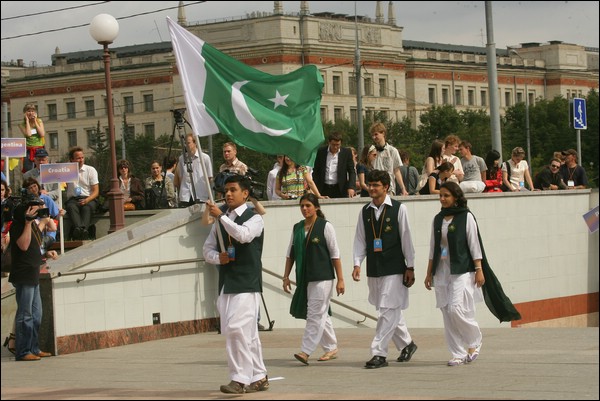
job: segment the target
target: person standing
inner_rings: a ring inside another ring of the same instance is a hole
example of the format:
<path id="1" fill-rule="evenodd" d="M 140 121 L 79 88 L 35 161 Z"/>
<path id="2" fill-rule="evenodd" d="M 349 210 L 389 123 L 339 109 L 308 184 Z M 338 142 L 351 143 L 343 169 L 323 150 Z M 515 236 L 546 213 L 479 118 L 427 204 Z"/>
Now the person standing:
<path id="1" fill-rule="evenodd" d="M 353 156 L 350 149 L 342 146 L 342 134 L 338 132 L 331 132 L 328 137 L 328 145 L 320 148 L 317 152 L 312 175 L 313 180 L 321 195 L 331 198 L 350 198 L 354 197 L 356 189 L 356 173 Z"/>
<path id="2" fill-rule="evenodd" d="M 588 179 L 584 168 L 577 164 L 578 154 L 574 149 L 569 149 L 561 153 L 565 158 L 565 163 L 560 167 L 560 172 L 565 183 L 568 189 L 584 189 L 588 187 Z"/>
<path id="3" fill-rule="evenodd" d="M 492 313 L 502 321 L 519 320 L 521 316 L 506 296 L 488 264 L 476 221 L 473 215 L 467 207 L 467 201 L 460 186 L 454 182 L 446 182 L 440 188 L 440 202 L 443 208 L 435 217 L 432 223 L 428 266 L 424 283 L 427 290 L 431 290 L 435 282 L 436 307 L 440 309 L 443 317 L 446 342 L 452 357 L 448 362 L 448 366 L 456 366 L 472 362 L 478 358 L 482 343 L 482 334 L 475 318 L 475 304 L 484 300 L 493 304 Z M 488 285 L 482 289 L 487 279 Z"/>
<path id="4" fill-rule="evenodd" d="M 277 160 L 275 164 L 274 162 L 273 168 L 269 171 L 266 184 L 267 198 L 269 200 L 277 200 L 281 199 L 275 192 L 276 183 L 277 175 L 283 163 L 284 155 L 277 155 Z"/>
<path id="5" fill-rule="evenodd" d="M 373 169 L 376 169 L 386 171 L 390 176 L 390 185 L 389 190 L 392 195 L 408 195 L 400 170 L 402 163 L 398 150 L 387 142 L 386 144 L 386 136 L 387 130 L 384 124 L 380 123 L 374 123 L 369 130 L 376 149 L 378 153 L 377 156 L 373 162 Z M 397 188 L 397 183 L 399 187 Z"/>
<path id="6" fill-rule="evenodd" d="M 400 168 L 401 173 L 403 177 L 403 182 L 405 183 L 407 191 L 409 195 L 415 195 L 418 193 L 417 188 L 419 181 L 419 175 L 418 171 L 415 167 L 410 165 L 410 154 L 406 151 L 399 151 L 400 156 L 403 164 Z"/>
<path id="7" fill-rule="evenodd" d="M 357 175 L 359 184 L 360 192 L 360 197 L 368 197 L 369 195 L 368 188 L 366 180 L 368 173 L 372 168 L 373 162 L 377 156 L 377 151 L 374 145 L 370 145 L 369 147 L 365 146 L 363 149 L 359 162 L 357 165 Z"/>
<path id="8" fill-rule="evenodd" d="M 371 344 L 372 359 L 366 362 L 365 368 L 380 368 L 388 365 L 387 358 L 389 341 L 393 341 L 398 350 L 402 350 L 398 362 L 409 362 L 417 348 L 408 330 L 402 313 L 409 305 L 409 296 L 408 289 L 415 283 L 414 266 L 415 254 L 406 206 L 388 196 L 390 176 L 386 171 L 372 170 L 368 175 L 367 180 L 372 201 L 361 209 L 357 223 L 353 251 L 354 267 L 352 277 L 354 281 L 359 281 L 361 274 L 361 263 L 366 258 L 369 293 L 369 302 L 375 306 L 378 313 L 378 317 L 375 336 Z"/>
<path id="9" fill-rule="evenodd" d="M 9 279 L 16 291 L 17 310 L 15 318 L 15 355 L 17 361 L 36 361 L 44 357 L 50 357 L 50 353 L 40 350 L 38 334 L 42 318 L 42 304 L 39 285 L 40 266 L 42 265 L 42 254 L 40 250 L 42 243 L 42 235 L 36 222 L 38 212 L 44 205 L 42 200 L 33 196 L 29 196 L 15 208 L 10 233 L 13 243 L 11 247 L 12 267 Z M 45 255 L 54 259 L 58 257 L 56 251 L 46 251 Z"/>
<path id="10" fill-rule="evenodd" d="M 212 227 L 203 247 L 203 254 L 206 262 L 219 266 L 219 296 L 217 300 L 217 308 L 219 312 L 221 332 L 225 337 L 229 371 L 231 382 L 220 387 L 220 391 L 224 393 L 238 394 L 269 390 L 269 382 L 262 354 L 262 348 L 257 325 L 262 288 L 262 253 L 264 233 L 263 217 L 245 205 L 250 193 L 250 183 L 248 178 L 238 175 L 232 175 L 226 179 L 224 187 L 227 208 L 222 209 L 210 200 L 206 205 L 212 218 L 219 219 Z M 225 249 L 219 244 L 217 236 L 217 223 L 223 237 Z"/>
<path id="11" fill-rule="evenodd" d="M 155 159 L 151 164 L 151 176 L 145 179 L 145 190 L 152 190 L 152 196 L 154 201 L 152 205 L 147 205 L 145 206 L 151 208 L 170 207 L 175 207 L 175 194 L 173 182 L 170 177 L 162 173 L 162 165 Z M 161 201 L 166 199 L 166 205 Z"/>
<path id="12" fill-rule="evenodd" d="M 179 207 L 187 207 L 199 202 L 203 202 L 209 199 L 209 193 L 210 189 L 204 177 L 204 171 L 201 165 L 201 160 L 204 165 L 209 182 L 213 180 L 212 164 L 209 156 L 203 152 L 199 152 L 197 146 L 194 133 L 188 133 L 185 138 L 185 153 L 180 156 L 175 172 L 174 185 L 178 193 L 179 199 Z M 189 178 L 191 174 L 193 181 Z"/>
<path id="13" fill-rule="evenodd" d="M 344 294 L 345 288 L 339 250 L 333 225 L 325 219 L 320 207 L 318 199 L 313 193 L 307 193 L 301 197 L 299 204 L 304 219 L 294 225 L 288 249 L 283 280 L 283 290 L 287 293 L 291 293 L 291 286 L 289 276 L 295 262 L 296 266 L 296 283 L 297 287 L 292 299 L 290 312 L 295 318 L 306 319 L 306 325 L 302 341 L 301 352 L 294 354 L 295 358 L 304 364 L 308 366 L 308 358 L 320 344 L 326 353 L 317 360 L 326 361 L 337 358 L 338 349 L 337 340 L 329 314 L 330 302 L 334 285 L 334 280 L 337 275 L 337 283 L 335 287 L 338 296 Z"/>
<path id="14" fill-rule="evenodd" d="M 222 147 L 224 162 L 219 168 L 219 172 L 227 171 L 231 173 L 242 175 L 246 175 L 248 170 L 248 166 L 237 158 L 237 147 L 235 143 L 231 142 L 226 142 Z"/>
<path id="15" fill-rule="evenodd" d="M 69 161 L 78 163 L 79 173 L 79 179 L 77 183 L 67 183 L 67 199 L 65 208 L 72 224 L 71 237 L 75 240 L 87 240 L 90 236 L 89 229 L 91 225 L 92 216 L 97 207 L 97 199 L 99 195 L 99 183 L 97 170 L 93 167 L 85 164 L 85 157 L 82 147 L 74 147 L 69 150 Z"/>
<path id="16" fill-rule="evenodd" d="M 19 128 L 22 134 L 26 139 L 26 147 L 27 153 L 24 159 L 22 172 L 25 173 L 34 167 L 35 154 L 37 150 L 45 146 L 45 130 L 43 120 L 37 116 L 37 110 L 35 105 L 31 103 L 26 103 L 23 109 L 24 114 L 23 121 L 19 126 Z"/>

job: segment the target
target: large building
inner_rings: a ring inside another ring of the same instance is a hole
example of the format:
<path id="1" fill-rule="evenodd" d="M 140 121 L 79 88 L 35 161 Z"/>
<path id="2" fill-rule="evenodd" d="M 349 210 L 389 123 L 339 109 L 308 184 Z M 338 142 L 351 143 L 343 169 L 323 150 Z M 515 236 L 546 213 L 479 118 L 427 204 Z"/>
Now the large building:
<path id="1" fill-rule="evenodd" d="M 285 74 L 305 64 L 315 64 L 321 72 L 325 83 L 321 111 L 322 120 L 348 119 L 357 122 L 356 69 L 356 44 L 359 43 L 363 115 L 381 112 L 394 121 L 408 116 L 417 127 L 419 116 L 431 106 L 449 104 L 461 109 L 490 109 L 486 48 L 402 40 L 404 28 L 396 25 L 394 5 L 390 1 L 385 20 L 381 2 L 377 2 L 376 19 L 327 13 L 310 14 L 308 3 L 303 1 L 299 13 L 284 13 L 281 2 L 275 1 L 273 13 L 253 13 L 241 19 L 203 23 L 188 23 L 181 5 L 177 22 L 218 49 L 247 64 L 271 74 Z M 78 145 L 87 148 L 96 136 L 97 127 L 107 129 L 104 66 L 100 47 L 93 50 L 61 54 L 58 49 L 52 57 L 53 66 L 2 66 L 2 101 L 7 107 L 3 115 L 2 136 L 21 137 L 18 127 L 25 102 L 37 104 L 40 116 L 44 119 L 47 135 L 47 147 L 53 160 L 60 160 L 71 146 Z M 175 130 L 171 110 L 185 107 L 178 72 L 170 41 L 141 45 L 109 48 L 112 52 L 111 71 L 117 140 L 126 131 L 136 134 L 169 135 Z M 551 99 L 559 95 L 568 98 L 586 95 L 591 89 L 598 89 L 598 49 L 554 41 L 546 43 L 524 43 L 517 49 L 497 49 L 497 68 L 500 112 L 527 98 L 532 105 L 539 99 Z"/>

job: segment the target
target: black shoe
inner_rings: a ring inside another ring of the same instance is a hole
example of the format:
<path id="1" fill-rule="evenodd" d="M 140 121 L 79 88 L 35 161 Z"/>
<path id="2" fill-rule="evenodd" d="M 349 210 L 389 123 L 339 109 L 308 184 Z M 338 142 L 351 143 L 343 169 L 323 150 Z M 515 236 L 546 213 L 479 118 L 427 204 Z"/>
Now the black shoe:
<path id="1" fill-rule="evenodd" d="M 89 234 L 88 230 L 84 227 L 79 227 L 80 235 L 80 240 L 89 240 Z"/>
<path id="2" fill-rule="evenodd" d="M 418 348 L 414 341 L 410 341 L 412 342 L 406 346 L 401 352 L 400 356 L 397 359 L 398 362 L 406 362 L 410 361 L 410 360 L 417 349 Z"/>
<path id="3" fill-rule="evenodd" d="M 258 330 L 261 331 L 266 331 L 265 327 L 262 324 L 258 323 Z"/>
<path id="4" fill-rule="evenodd" d="M 388 366 L 388 362 L 387 362 L 385 357 L 378 356 L 374 356 L 370 361 L 366 362 L 365 367 L 365 368 L 370 369 L 380 368 L 383 367 Z"/>
<path id="5" fill-rule="evenodd" d="M 76 241 L 82 240 L 82 234 L 83 236 L 82 229 L 83 228 L 77 227 L 75 228 L 74 228 L 71 235 L 73 240 Z"/>

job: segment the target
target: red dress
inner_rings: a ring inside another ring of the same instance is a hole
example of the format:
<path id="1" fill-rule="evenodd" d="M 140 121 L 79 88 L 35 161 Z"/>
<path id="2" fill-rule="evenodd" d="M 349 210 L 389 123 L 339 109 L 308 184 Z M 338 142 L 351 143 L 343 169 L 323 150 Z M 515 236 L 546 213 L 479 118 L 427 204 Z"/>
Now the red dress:
<path id="1" fill-rule="evenodd" d="M 486 178 L 485 184 L 486 186 L 483 192 L 502 192 L 501 188 L 502 182 L 502 171 L 499 167 L 496 171 L 496 176 L 494 179 L 489 172 L 489 169 L 486 173 Z"/>

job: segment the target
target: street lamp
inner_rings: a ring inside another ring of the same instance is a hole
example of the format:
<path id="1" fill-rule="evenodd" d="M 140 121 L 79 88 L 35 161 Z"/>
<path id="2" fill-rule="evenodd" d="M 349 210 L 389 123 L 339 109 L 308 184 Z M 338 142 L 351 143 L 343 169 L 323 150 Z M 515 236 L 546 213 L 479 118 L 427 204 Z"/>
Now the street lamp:
<path id="1" fill-rule="evenodd" d="M 103 46 L 104 51 L 103 56 L 104 64 L 107 102 L 106 106 L 108 119 L 109 131 L 109 142 L 111 155 L 112 175 L 110 182 L 110 189 L 107 194 L 109 203 L 110 226 L 108 232 L 111 233 L 123 228 L 125 224 L 124 211 L 124 197 L 119 187 L 115 143 L 115 137 L 114 118 L 110 68 L 110 54 L 107 46 L 112 43 L 118 35 L 119 29 L 119 25 L 115 18 L 107 14 L 99 14 L 93 18 L 90 24 L 90 33 L 94 40 Z"/>
<path id="2" fill-rule="evenodd" d="M 525 59 L 514 49 L 510 49 L 509 53 L 515 55 L 521 59 L 523 63 L 523 73 L 525 84 L 525 119 L 526 137 L 527 155 L 527 159 L 529 167 L 530 175 L 532 171 L 531 149 L 530 140 L 530 132 L 529 109 L 528 90 L 527 79 L 527 75 Z"/>

